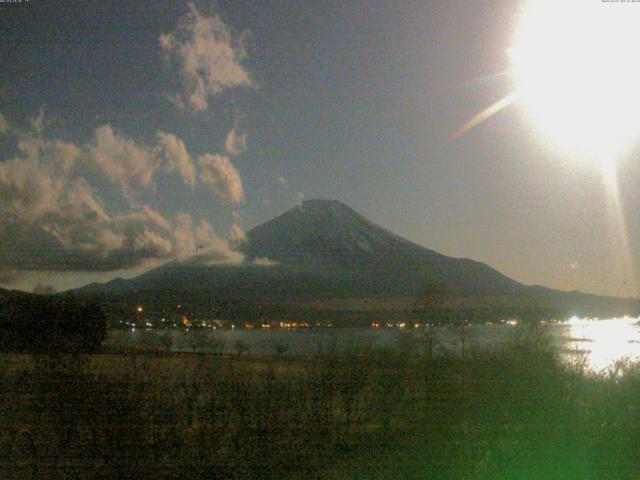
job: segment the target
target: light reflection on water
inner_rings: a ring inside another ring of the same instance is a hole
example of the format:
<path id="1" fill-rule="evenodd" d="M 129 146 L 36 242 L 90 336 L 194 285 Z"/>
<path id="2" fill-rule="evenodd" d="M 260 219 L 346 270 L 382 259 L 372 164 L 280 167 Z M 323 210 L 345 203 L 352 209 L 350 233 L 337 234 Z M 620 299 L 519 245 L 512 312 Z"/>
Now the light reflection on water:
<path id="1" fill-rule="evenodd" d="M 636 318 L 590 319 L 574 317 L 565 322 L 548 324 L 553 342 L 568 363 L 583 360 L 585 369 L 595 372 L 606 370 L 619 360 L 640 361 L 640 327 Z M 215 332 L 205 331 L 195 331 L 190 334 L 180 330 L 169 331 L 174 340 L 171 350 L 176 351 L 188 351 L 192 348 L 188 339 L 190 335 L 218 335 L 224 338 L 226 353 L 233 353 L 234 341 L 243 340 L 254 354 L 272 354 L 274 345 L 284 344 L 288 354 L 297 355 L 314 354 L 332 344 L 346 346 L 363 342 L 383 347 L 393 347 L 400 336 L 411 330 L 398 329 L 388 330 L 376 330 L 364 328 L 276 330 L 228 330 Z M 518 327 L 511 324 L 472 326 L 467 337 L 469 350 L 476 349 L 494 348 L 510 338 L 509 332 Z M 145 331 L 136 329 L 136 331 L 122 330 L 110 332 L 107 343 L 116 346 L 130 346 L 147 342 L 150 337 L 161 335 L 162 331 Z M 460 352 L 460 333 L 443 326 L 436 334 L 436 353 L 451 353 L 456 354 Z M 157 348 L 163 348 L 155 342 Z"/>
<path id="2" fill-rule="evenodd" d="M 637 323 L 638 319 L 628 317 L 596 320 L 573 317 L 565 323 L 557 325 L 557 331 L 554 335 L 561 345 L 563 353 L 568 353 L 570 357 L 572 352 L 584 355 L 586 363 L 585 367 L 594 372 L 600 372 L 614 365 L 617 361 L 626 359 L 632 362 L 640 360 L 640 329 Z"/>

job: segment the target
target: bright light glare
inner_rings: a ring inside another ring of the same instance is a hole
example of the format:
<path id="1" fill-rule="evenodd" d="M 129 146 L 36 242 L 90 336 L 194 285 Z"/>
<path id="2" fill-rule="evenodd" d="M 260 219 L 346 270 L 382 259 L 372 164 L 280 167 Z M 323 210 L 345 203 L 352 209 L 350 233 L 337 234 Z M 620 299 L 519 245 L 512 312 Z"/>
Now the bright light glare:
<path id="1" fill-rule="evenodd" d="M 514 45 L 509 51 L 519 100 L 531 114 L 535 123 L 557 144 L 572 151 L 608 157 L 627 147 L 640 136 L 640 63 L 637 58 L 640 41 L 640 3 L 611 3 L 598 0 L 530 0 L 523 12 Z"/>
<path id="2" fill-rule="evenodd" d="M 636 319 L 627 317 L 604 320 L 594 320 L 572 317 L 567 324 L 569 337 L 573 340 L 566 345 L 569 349 L 584 350 L 586 354 L 587 366 L 592 372 L 600 372 L 613 366 L 616 361 L 626 358 L 631 361 L 640 361 L 640 338 Z"/>

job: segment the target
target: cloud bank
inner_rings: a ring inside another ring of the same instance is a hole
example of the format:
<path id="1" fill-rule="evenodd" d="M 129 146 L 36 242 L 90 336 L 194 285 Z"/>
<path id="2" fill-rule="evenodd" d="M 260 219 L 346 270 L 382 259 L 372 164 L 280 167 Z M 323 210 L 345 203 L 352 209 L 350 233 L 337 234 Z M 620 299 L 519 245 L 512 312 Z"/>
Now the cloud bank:
<path id="1" fill-rule="evenodd" d="M 206 264 L 242 262 L 243 256 L 229 247 L 228 239 L 235 243 L 245 238 L 235 214 L 225 238 L 217 234 L 207 220 L 191 213 L 172 210 L 161 211 L 162 186 L 170 182 L 173 188 L 182 188 L 188 194 L 232 207 L 243 201 L 244 193 L 241 175 L 229 157 L 246 151 L 247 136 L 234 126 L 229 130 L 219 153 L 199 152 L 194 156 L 181 138 L 165 130 L 157 131 L 150 141 L 142 142 L 107 124 L 99 125 L 85 141 L 71 142 L 47 136 L 44 107 L 20 127 L 0 112 L 0 136 L 14 140 L 16 147 L 13 158 L 0 158 L 0 284 L 6 285 L 48 272 L 57 272 L 61 276 L 84 271 L 87 275 L 151 267 L 172 259 Z M 233 88 L 253 86 L 253 81 L 242 63 L 246 56 L 242 38 L 227 27 L 218 15 L 203 15 L 193 4 L 189 4 L 187 13 L 181 17 L 173 30 L 160 36 L 159 41 L 163 54 L 179 75 L 179 90 L 172 97 L 177 107 L 196 112 L 206 110 L 212 99 Z"/>
<path id="2" fill-rule="evenodd" d="M 161 260 L 198 254 L 203 249 L 215 251 L 218 261 L 238 261 L 238 254 L 230 250 L 225 241 L 215 234 L 210 224 L 203 219 L 196 222 L 189 213 L 163 214 L 139 199 L 155 194 L 159 176 L 177 176 L 187 188 L 208 190 L 220 201 L 232 204 L 241 201 L 243 193 L 240 174 L 227 157 L 208 154 L 199 157 L 200 171 L 181 139 L 171 133 L 157 132 L 155 144 L 143 144 L 116 132 L 109 124 L 98 127 L 89 141 L 81 145 L 45 137 L 39 114 L 26 131 L 7 124 L 3 134 L 15 136 L 18 151 L 15 157 L 0 163 L 0 272 L 27 271 L 109 271 L 133 267 L 150 260 Z M 125 206 L 116 210 L 108 208 L 103 192 L 110 186 L 120 196 L 115 203 Z"/>

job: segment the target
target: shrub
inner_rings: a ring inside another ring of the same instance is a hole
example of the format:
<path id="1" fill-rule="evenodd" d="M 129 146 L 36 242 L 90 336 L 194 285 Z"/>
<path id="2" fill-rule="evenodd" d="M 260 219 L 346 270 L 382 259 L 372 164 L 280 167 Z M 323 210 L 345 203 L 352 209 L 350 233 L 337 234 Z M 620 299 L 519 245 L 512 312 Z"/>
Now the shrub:
<path id="1" fill-rule="evenodd" d="M 79 302 L 69 298 L 31 296 L 8 300 L 0 307 L 0 352 L 55 353 L 96 352 L 106 337 L 106 316 L 100 305 Z"/>

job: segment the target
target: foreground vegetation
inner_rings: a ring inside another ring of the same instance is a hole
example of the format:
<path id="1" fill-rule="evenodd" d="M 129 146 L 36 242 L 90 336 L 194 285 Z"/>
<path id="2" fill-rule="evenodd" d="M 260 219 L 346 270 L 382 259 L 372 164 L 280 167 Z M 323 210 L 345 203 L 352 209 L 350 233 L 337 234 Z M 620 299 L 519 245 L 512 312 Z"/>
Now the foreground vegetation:
<path id="1" fill-rule="evenodd" d="M 357 341 L 342 349 L 328 348 L 312 357 L 288 358 L 282 354 L 266 357 L 147 353 L 76 355 L 0 355 L 0 424 L 0 478 L 187 478 L 468 479 L 631 479 L 640 475 L 640 369 L 623 363 L 602 375 L 584 375 L 581 365 L 561 365 L 540 329 L 522 331 L 508 346 L 498 351 L 479 353 L 467 352 L 465 357 L 432 358 L 425 338 L 403 335 L 394 349 L 380 350 Z"/>

